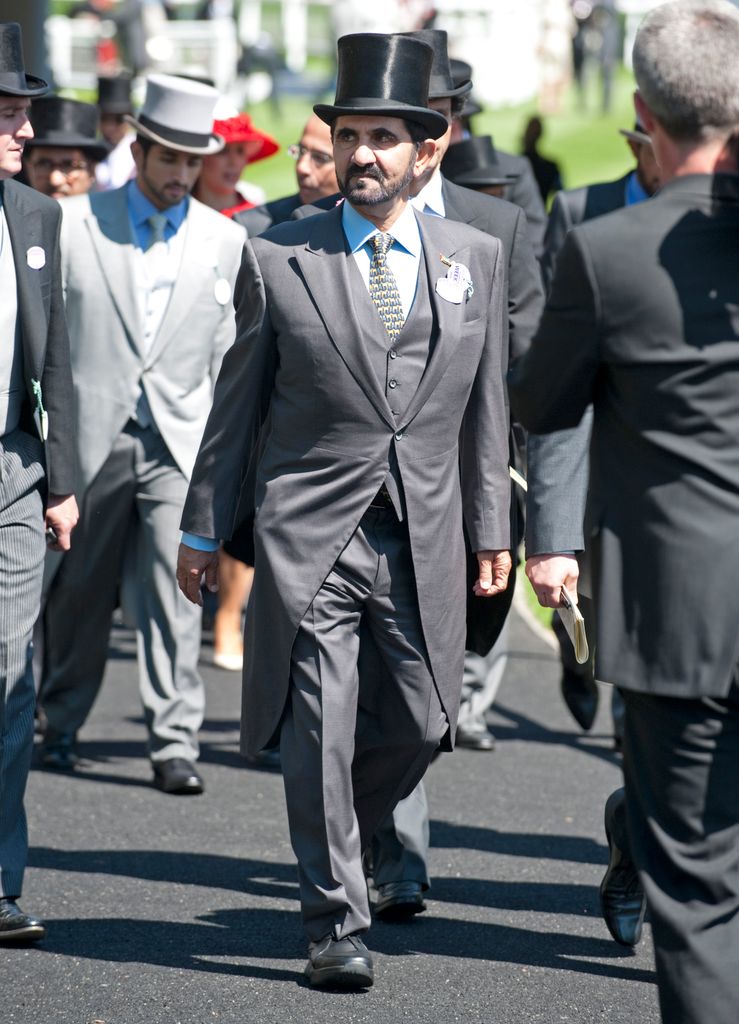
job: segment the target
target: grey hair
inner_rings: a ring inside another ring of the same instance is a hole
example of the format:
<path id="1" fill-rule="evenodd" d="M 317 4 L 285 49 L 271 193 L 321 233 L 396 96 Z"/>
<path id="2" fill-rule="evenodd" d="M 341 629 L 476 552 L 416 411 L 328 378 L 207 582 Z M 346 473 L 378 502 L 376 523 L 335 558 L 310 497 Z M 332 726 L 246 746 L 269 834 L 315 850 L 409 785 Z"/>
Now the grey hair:
<path id="1" fill-rule="evenodd" d="M 727 0 L 671 0 L 651 11 L 642 22 L 636 36 L 633 53 L 633 66 L 638 88 L 648 108 L 670 136 L 678 141 L 699 141 L 728 134 L 739 127 L 739 10 Z"/>

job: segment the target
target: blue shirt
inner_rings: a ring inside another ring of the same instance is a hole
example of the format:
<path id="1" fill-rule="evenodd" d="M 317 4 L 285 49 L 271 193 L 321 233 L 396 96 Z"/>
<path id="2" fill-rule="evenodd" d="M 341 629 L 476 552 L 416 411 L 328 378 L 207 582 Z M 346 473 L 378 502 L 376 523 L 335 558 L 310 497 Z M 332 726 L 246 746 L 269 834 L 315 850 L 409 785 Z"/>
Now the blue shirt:
<path id="1" fill-rule="evenodd" d="M 127 192 L 126 196 L 128 209 L 134 240 L 138 248 L 146 250 L 149 245 L 152 230 L 148 220 L 154 214 L 164 214 L 166 218 L 164 234 L 164 240 L 169 241 L 177 232 L 186 218 L 188 210 L 189 197 L 185 197 L 176 205 L 165 210 L 160 210 L 143 194 L 135 180 L 131 180 L 126 186 Z"/>
<path id="2" fill-rule="evenodd" d="M 631 206 L 651 198 L 641 184 L 637 176 L 636 171 L 630 174 L 626 184 L 625 195 L 625 206 Z"/>
<path id="3" fill-rule="evenodd" d="M 408 317 L 416 292 L 422 249 L 419 228 L 413 208 L 407 203 L 405 210 L 387 232 L 393 236 L 394 243 L 387 254 L 387 263 L 396 280 L 404 315 Z M 342 228 L 365 285 L 369 291 L 369 274 L 372 251 L 369 239 L 378 232 L 377 227 L 355 210 L 346 200 L 342 205 Z M 204 551 L 215 551 L 220 544 L 217 540 L 183 532 L 181 542 L 194 549 Z"/>

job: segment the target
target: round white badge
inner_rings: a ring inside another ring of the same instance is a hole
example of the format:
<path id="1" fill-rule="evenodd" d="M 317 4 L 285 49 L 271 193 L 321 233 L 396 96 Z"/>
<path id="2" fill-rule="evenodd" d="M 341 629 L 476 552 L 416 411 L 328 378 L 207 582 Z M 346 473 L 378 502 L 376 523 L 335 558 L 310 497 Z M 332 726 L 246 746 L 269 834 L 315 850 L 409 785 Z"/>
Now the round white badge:
<path id="1" fill-rule="evenodd" d="M 33 246 L 27 250 L 27 264 L 31 269 L 38 270 L 44 267 L 46 262 L 45 250 L 39 246 Z"/>
<path id="2" fill-rule="evenodd" d="M 222 306 L 227 304 L 231 298 L 231 288 L 229 282 L 224 278 L 220 278 L 215 282 L 214 291 L 215 299 Z"/>

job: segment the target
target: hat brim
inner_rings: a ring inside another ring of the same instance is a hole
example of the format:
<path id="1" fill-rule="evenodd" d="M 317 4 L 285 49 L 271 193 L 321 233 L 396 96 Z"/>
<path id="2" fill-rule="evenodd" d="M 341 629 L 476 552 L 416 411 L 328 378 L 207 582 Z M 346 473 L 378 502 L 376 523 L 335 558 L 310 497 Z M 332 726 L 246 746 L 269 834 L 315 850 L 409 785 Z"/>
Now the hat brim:
<path id="1" fill-rule="evenodd" d="M 221 151 L 225 144 L 221 137 L 213 133 L 202 137 L 209 140 L 200 144 L 191 144 L 182 137 L 188 134 L 159 125 L 157 131 L 149 125 L 144 125 L 132 115 L 124 115 L 124 120 L 133 127 L 141 135 L 167 148 L 186 153 L 203 156 L 215 154 Z"/>
<path id="2" fill-rule="evenodd" d="M 26 85 L 26 89 L 17 89 L 4 85 L 0 85 L 0 95 L 5 95 L 21 97 L 33 97 L 40 96 L 50 91 L 51 86 L 41 78 L 27 74 L 25 75 Z"/>
<path id="3" fill-rule="evenodd" d="M 81 136 L 73 136 L 45 138 L 34 135 L 33 139 L 27 140 L 23 149 L 27 150 L 39 146 L 51 148 L 76 148 L 81 150 L 94 161 L 100 161 L 106 159 L 112 148 L 109 144 L 99 140 L 94 140 Z"/>
<path id="4" fill-rule="evenodd" d="M 416 107 L 398 102 L 394 104 L 388 100 L 378 101 L 358 98 L 350 105 L 338 105 L 316 104 L 313 108 L 314 113 L 325 123 L 330 125 L 340 116 L 359 115 L 363 116 L 382 115 L 404 119 L 418 123 L 428 131 L 428 138 L 437 139 L 444 135 L 450 126 L 443 114 L 426 107 Z"/>
<path id="5" fill-rule="evenodd" d="M 651 144 L 651 137 L 645 133 L 639 131 L 627 129 L 619 129 L 619 133 L 630 141 L 641 144 Z"/>
<path id="6" fill-rule="evenodd" d="M 492 169 L 480 168 L 468 171 L 464 171 L 454 175 L 444 172 L 444 176 L 448 178 L 458 185 L 466 187 L 495 186 L 507 186 L 513 184 L 521 176 L 517 174 L 507 174 L 496 172 Z"/>
<path id="7" fill-rule="evenodd" d="M 429 85 L 429 99 L 455 98 L 465 96 L 472 90 L 472 79 L 465 80 L 458 86 L 452 85 L 449 87 L 440 82 L 436 82 L 432 80 Z"/>

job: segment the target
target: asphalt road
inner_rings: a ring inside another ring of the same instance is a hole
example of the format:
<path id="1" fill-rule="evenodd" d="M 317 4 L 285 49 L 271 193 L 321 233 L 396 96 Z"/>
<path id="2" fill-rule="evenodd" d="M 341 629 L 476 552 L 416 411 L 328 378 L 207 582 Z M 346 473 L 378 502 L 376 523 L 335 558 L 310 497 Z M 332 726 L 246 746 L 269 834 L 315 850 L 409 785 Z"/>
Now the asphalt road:
<path id="1" fill-rule="evenodd" d="M 197 799 L 166 796 L 151 788 L 131 636 L 117 629 L 103 693 L 81 736 L 86 765 L 72 778 L 35 770 L 30 777 L 27 801 L 32 846 L 22 906 L 48 920 L 48 938 L 34 948 L 0 948 L 2 1024 L 322 1024 L 326 1021 L 497 1024 L 624 1022 L 658 1024 L 650 929 L 635 954 L 614 944 L 599 916 L 597 887 L 607 860 L 601 813 L 605 798 L 620 781 L 619 764 L 611 749 L 606 695 L 592 734 L 580 734 L 559 699 L 557 663 L 551 650 L 516 618 L 508 671 L 490 722 L 499 743 L 492 755 L 461 751 L 439 759 L 426 777 L 432 814 L 432 890 L 427 913 L 404 925 L 375 924 L 366 939 L 375 956 L 376 983 L 367 993 L 337 994 L 309 990 L 301 981 L 306 952 L 298 914 L 296 875 L 289 843 L 280 775 L 248 768 L 237 753 L 239 678 L 208 666 L 205 646 L 203 668 L 208 690 L 208 716 L 202 735 L 202 768 L 208 792 Z"/>

